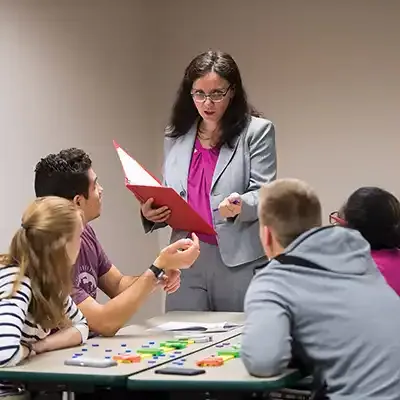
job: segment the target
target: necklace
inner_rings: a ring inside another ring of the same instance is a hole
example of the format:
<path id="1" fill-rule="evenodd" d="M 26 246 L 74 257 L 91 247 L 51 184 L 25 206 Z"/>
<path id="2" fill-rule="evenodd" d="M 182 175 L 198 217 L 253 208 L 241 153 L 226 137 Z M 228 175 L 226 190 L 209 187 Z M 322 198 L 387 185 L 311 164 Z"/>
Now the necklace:
<path id="1" fill-rule="evenodd" d="M 213 131 L 209 132 L 204 130 L 203 129 L 200 124 L 197 131 L 197 135 L 201 140 L 208 141 L 213 140 L 213 139 L 218 131 L 218 127 L 216 127 Z"/>

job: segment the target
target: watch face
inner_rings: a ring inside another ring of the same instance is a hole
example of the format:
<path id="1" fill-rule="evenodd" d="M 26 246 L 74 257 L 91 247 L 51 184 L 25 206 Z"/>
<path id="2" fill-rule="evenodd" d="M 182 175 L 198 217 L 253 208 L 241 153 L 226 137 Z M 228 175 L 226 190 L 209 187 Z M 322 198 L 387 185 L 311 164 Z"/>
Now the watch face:
<path id="1" fill-rule="evenodd" d="M 157 279 L 161 279 L 164 274 L 164 271 L 161 269 L 152 265 L 150 268 L 154 274 Z"/>
<path id="2" fill-rule="evenodd" d="M 159 280 L 164 274 L 164 270 L 160 269 L 157 269 L 156 275 Z"/>

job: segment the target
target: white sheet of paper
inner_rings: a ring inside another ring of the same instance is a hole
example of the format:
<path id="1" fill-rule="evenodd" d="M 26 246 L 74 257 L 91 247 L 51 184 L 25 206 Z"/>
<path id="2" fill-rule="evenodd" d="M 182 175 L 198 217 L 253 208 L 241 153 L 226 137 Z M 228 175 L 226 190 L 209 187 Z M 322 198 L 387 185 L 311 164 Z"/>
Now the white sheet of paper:
<path id="1" fill-rule="evenodd" d="M 128 180 L 130 184 L 134 185 L 149 186 L 156 186 L 158 187 L 162 185 L 156 180 L 131 157 L 122 149 L 119 147 L 117 150 L 118 155 L 122 164 L 123 170 L 124 168 L 125 175 Z"/>
<path id="2" fill-rule="evenodd" d="M 207 329 L 207 331 L 212 330 L 218 330 L 231 329 L 234 327 L 238 327 L 242 325 L 225 322 L 212 323 L 190 322 L 175 322 L 171 321 L 157 326 L 157 328 L 165 331 L 184 330 L 192 330 L 197 327 L 200 328 Z"/>

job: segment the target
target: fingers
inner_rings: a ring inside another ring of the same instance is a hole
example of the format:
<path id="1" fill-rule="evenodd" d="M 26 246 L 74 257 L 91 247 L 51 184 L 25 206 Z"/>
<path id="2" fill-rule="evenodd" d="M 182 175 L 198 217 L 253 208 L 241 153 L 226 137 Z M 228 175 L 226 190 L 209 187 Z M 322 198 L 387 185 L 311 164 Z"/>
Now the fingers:
<path id="1" fill-rule="evenodd" d="M 199 239 L 195 233 L 192 233 L 192 237 L 193 245 L 197 247 L 198 248 L 200 248 L 200 244 Z"/>
<path id="2" fill-rule="evenodd" d="M 165 222 L 169 217 L 171 213 L 171 211 L 167 206 L 163 206 L 158 208 L 152 208 L 154 200 L 154 199 L 150 198 L 142 205 L 141 209 L 144 217 L 149 220 L 156 223 L 163 222 Z"/>
<path id="3" fill-rule="evenodd" d="M 189 248 L 193 245 L 193 241 L 190 239 L 181 239 L 169 245 L 166 249 L 170 252 L 175 252 L 179 250 L 181 250 L 183 251 Z"/>
<path id="4" fill-rule="evenodd" d="M 170 281 L 165 285 L 164 290 L 169 294 L 173 293 L 179 289 L 181 282 L 180 276 L 178 274 L 174 279 Z"/>
<path id="5" fill-rule="evenodd" d="M 179 289 L 180 285 L 180 283 L 176 285 L 173 285 L 175 286 L 165 288 L 165 292 L 168 294 L 171 294 L 175 292 Z"/>
<path id="6" fill-rule="evenodd" d="M 241 201 L 240 196 L 236 194 L 233 194 L 226 198 L 219 204 L 218 208 L 220 215 L 224 218 L 228 218 L 233 217 L 240 213 L 241 209 Z"/>
<path id="7" fill-rule="evenodd" d="M 232 216 L 233 212 L 232 208 L 227 205 L 220 205 L 219 207 L 219 211 L 220 215 L 224 218 L 227 218 Z"/>
<path id="8" fill-rule="evenodd" d="M 149 198 L 146 202 L 142 204 L 142 210 L 150 210 L 152 207 L 152 203 L 153 205 L 154 200 L 153 198 Z"/>
<path id="9" fill-rule="evenodd" d="M 147 218 L 152 220 L 152 221 L 157 223 L 164 222 L 170 217 L 171 212 L 168 208 L 167 210 L 156 215 L 151 215 L 148 217 L 144 216 Z M 158 210 L 153 210 L 156 211 Z"/>
<path id="10" fill-rule="evenodd" d="M 182 257 L 183 255 L 182 261 L 183 265 L 180 269 L 185 269 L 190 268 L 200 255 L 200 249 L 198 245 L 193 244 L 192 246 L 182 252 Z"/>
<path id="11" fill-rule="evenodd" d="M 232 204 L 240 204 L 241 202 L 241 198 L 239 194 L 237 193 L 232 193 L 232 194 L 228 196 L 227 200 Z"/>
<path id="12" fill-rule="evenodd" d="M 168 294 L 169 294 L 173 293 L 179 289 L 181 281 L 180 276 L 182 271 L 178 270 L 174 269 L 175 270 L 167 270 L 164 276 L 163 275 L 163 280 L 160 284 L 160 286 L 162 286 L 164 291 Z"/>
<path id="13" fill-rule="evenodd" d="M 166 285 L 165 286 L 165 290 L 169 292 L 169 291 L 174 290 L 174 291 L 178 289 L 180 285 L 181 279 L 180 281 L 180 276 L 176 276 L 175 279 L 169 280 L 168 280 Z"/>
<path id="14" fill-rule="evenodd" d="M 156 265 L 165 270 L 184 269 L 190 268 L 199 256 L 200 254 L 200 248 L 199 241 L 196 235 L 192 235 L 193 239 L 182 239 L 175 242 L 171 244 L 165 248 L 161 251 L 158 257 L 155 261 Z"/>

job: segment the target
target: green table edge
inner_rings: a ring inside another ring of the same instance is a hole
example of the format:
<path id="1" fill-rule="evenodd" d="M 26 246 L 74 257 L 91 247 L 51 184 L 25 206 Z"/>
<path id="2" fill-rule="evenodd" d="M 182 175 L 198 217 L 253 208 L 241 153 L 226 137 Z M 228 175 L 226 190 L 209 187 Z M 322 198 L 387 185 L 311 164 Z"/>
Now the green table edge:
<path id="1" fill-rule="evenodd" d="M 112 376 L 106 375 L 94 375 L 72 374 L 53 373 L 39 374 L 36 372 L 26 372 L 22 373 L 18 371 L 0 371 L 0 381 L 22 382 L 27 383 L 56 383 L 61 385 L 66 384 L 74 385 L 75 384 L 83 384 L 83 383 L 94 386 L 101 386 L 124 387 L 128 378 L 133 374 L 130 373 L 123 375 L 116 375 Z"/>
<path id="2" fill-rule="evenodd" d="M 294 384 L 304 376 L 298 370 L 294 370 L 283 378 L 269 381 L 262 380 L 258 381 L 250 381 L 242 380 L 229 382 L 222 380 L 196 380 L 189 380 L 185 381 L 185 377 L 183 375 L 181 380 L 158 380 L 155 373 L 155 379 L 147 380 L 140 380 L 139 375 L 137 380 L 135 374 L 127 379 L 127 389 L 132 391 L 139 390 L 157 391 L 170 390 L 189 390 L 193 389 L 198 390 L 222 390 L 265 391 L 280 389 L 287 387 Z"/>

